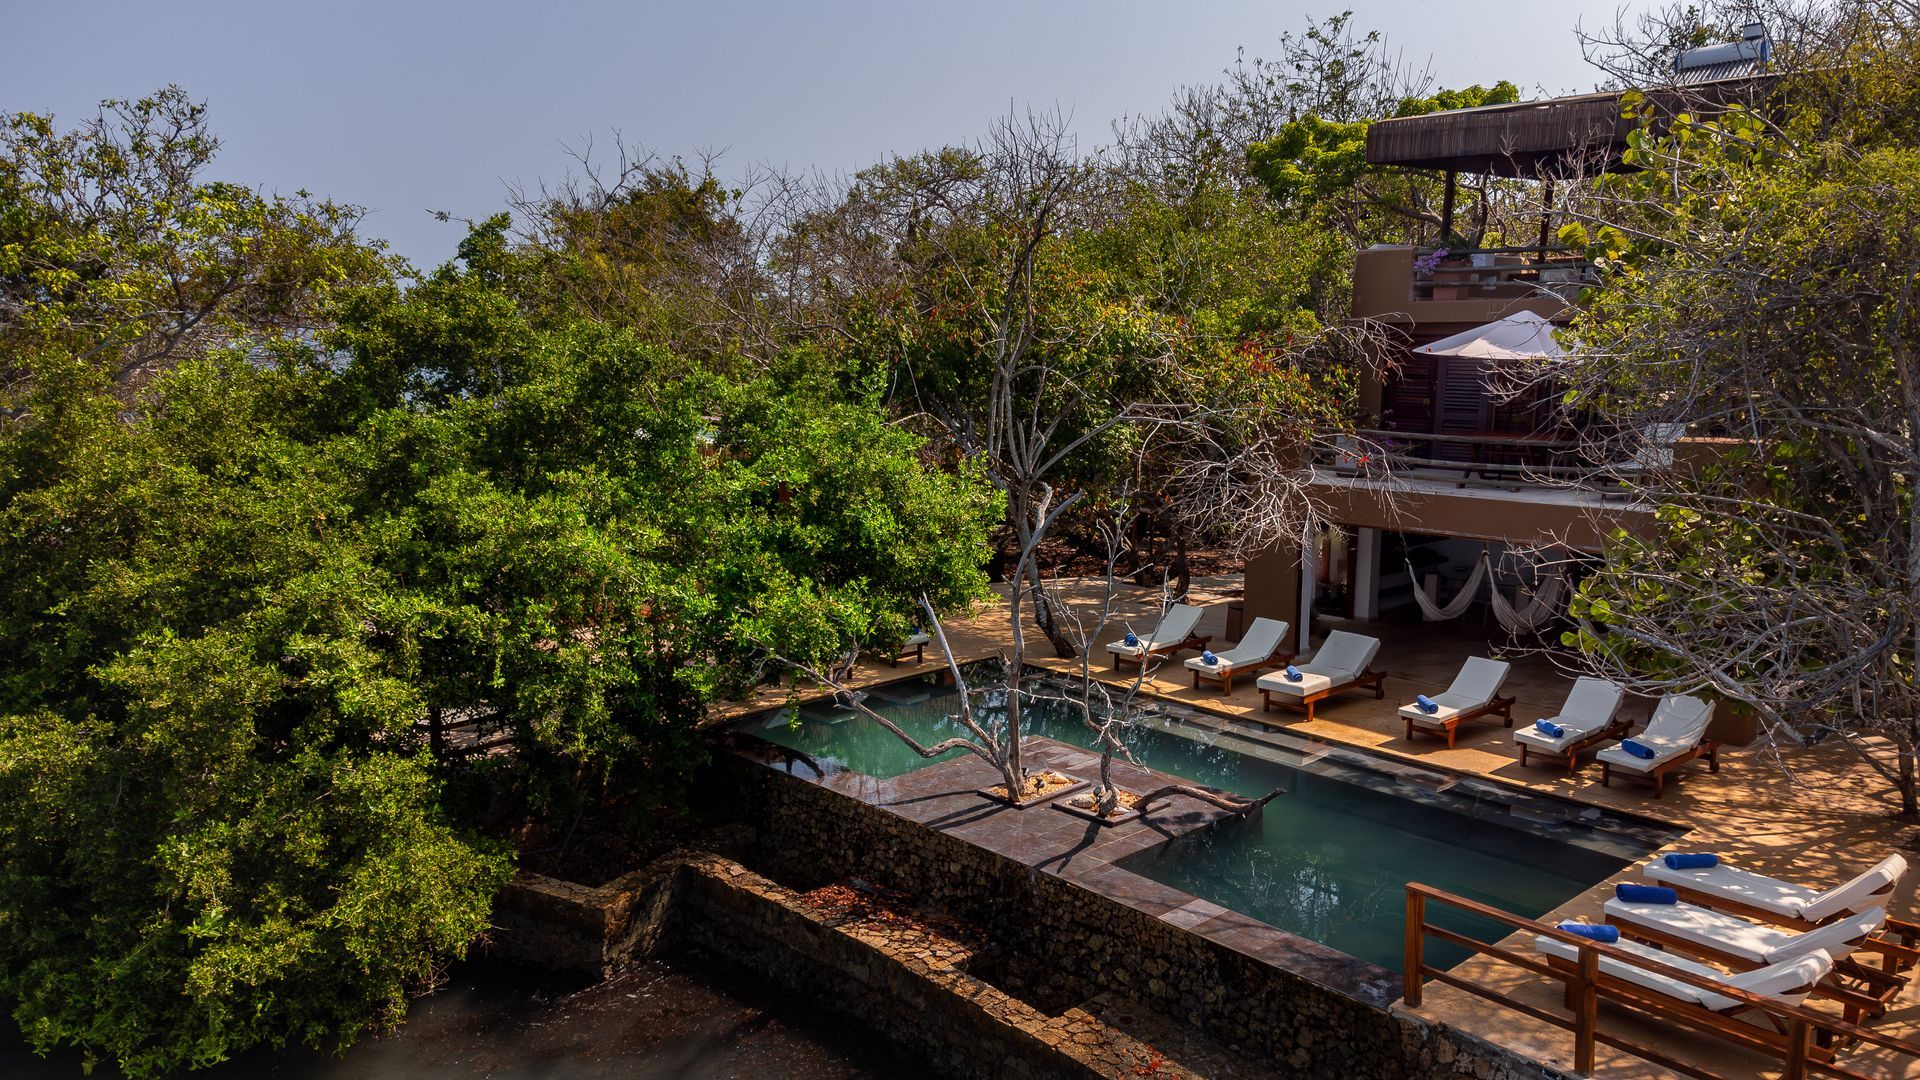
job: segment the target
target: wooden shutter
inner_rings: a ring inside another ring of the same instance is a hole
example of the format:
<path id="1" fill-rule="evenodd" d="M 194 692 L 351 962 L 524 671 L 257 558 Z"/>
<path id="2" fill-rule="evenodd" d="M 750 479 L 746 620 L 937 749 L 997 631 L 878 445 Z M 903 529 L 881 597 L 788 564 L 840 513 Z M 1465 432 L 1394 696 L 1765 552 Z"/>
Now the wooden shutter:
<path id="1" fill-rule="evenodd" d="M 1408 351 L 1401 357 L 1399 370 L 1384 384 L 1382 396 L 1383 429 L 1431 434 L 1435 418 L 1434 394 L 1437 363 L 1434 357 Z"/>
<path id="2" fill-rule="evenodd" d="M 1482 362 L 1471 358 L 1445 357 L 1439 367 L 1435 434 L 1469 436 L 1491 430 L 1492 410 L 1486 387 Z M 1472 461 L 1473 453 L 1470 444 L 1436 444 L 1435 457 L 1443 460 Z"/>

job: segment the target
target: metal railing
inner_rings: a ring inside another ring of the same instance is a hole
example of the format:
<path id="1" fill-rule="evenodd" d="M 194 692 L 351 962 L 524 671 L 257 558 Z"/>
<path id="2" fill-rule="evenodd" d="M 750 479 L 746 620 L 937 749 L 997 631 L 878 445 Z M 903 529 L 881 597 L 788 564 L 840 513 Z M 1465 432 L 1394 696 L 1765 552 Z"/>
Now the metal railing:
<path id="1" fill-rule="evenodd" d="M 1452 255 L 1467 256 L 1467 262 L 1444 262 L 1422 270 L 1422 262 L 1431 258 L 1432 250 L 1417 251 L 1410 295 L 1414 300 L 1465 299 L 1484 297 L 1511 297 L 1549 293 L 1569 302 L 1577 298 L 1579 290 L 1599 282 L 1595 265 L 1583 255 L 1571 254 L 1572 248 L 1488 248 L 1448 252 Z M 1502 264 L 1495 261 L 1503 257 L 1523 257 L 1529 261 Z M 1471 259 L 1476 255 L 1492 257 L 1483 265 L 1474 265 Z"/>
<path id="2" fill-rule="evenodd" d="M 1478 479 L 1504 486 L 1531 483 L 1556 483 L 1605 492 L 1619 490 L 1626 481 L 1643 479 L 1651 470 L 1641 464 L 1628 462 L 1599 465 L 1578 460 L 1585 443 L 1575 439 L 1485 433 L 1453 435 L 1371 429 L 1361 429 L 1351 444 L 1321 449 L 1315 463 L 1343 475 L 1385 477 L 1397 473 L 1457 473 L 1462 480 Z"/>
<path id="3" fill-rule="evenodd" d="M 1727 1080 L 1722 1075 L 1604 1028 L 1599 1006 L 1602 1001 L 1624 1006 L 1639 1014 L 1780 1060 L 1782 1080 L 1803 1080 L 1810 1076 L 1833 1076 L 1856 1080 L 1872 1080 L 1872 1074 L 1849 1068 L 1836 1059 L 1837 1049 L 1854 1045 L 1881 1048 L 1913 1060 L 1907 1069 L 1920 1069 L 1920 1045 L 1888 1036 L 1830 1015 L 1760 995 L 1420 883 L 1407 884 L 1403 999 L 1410 1008 L 1420 1008 L 1427 981 L 1441 983 L 1573 1034 L 1573 1068 L 1583 1074 L 1593 1073 L 1597 1046 L 1604 1045 L 1698 1080 Z M 1562 984 L 1566 1015 L 1425 962 L 1426 938 L 1434 937 Z M 1481 941 L 1428 922 L 1428 905 L 1452 908 L 1510 928 L 1552 938 L 1577 949 L 1575 961 Z M 1662 995 L 1601 971 L 1601 958 L 1614 960 L 1738 1002 L 1723 1012 Z M 1768 1026 L 1762 1027 L 1734 1017 L 1735 1012 L 1755 1012 Z"/>

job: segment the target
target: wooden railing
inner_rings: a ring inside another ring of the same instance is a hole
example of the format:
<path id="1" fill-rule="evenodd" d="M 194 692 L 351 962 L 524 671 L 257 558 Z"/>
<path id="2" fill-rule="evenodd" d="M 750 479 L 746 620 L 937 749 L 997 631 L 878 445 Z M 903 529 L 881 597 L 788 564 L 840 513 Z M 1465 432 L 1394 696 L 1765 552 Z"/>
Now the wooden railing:
<path id="1" fill-rule="evenodd" d="M 1442 983 L 1573 1034 L 1574 1070 L 1591 1075 L 1597 1046 L 1605 1045 L 1683 1075 L 1709 1080 L 1729 1080 L 1720 1074 L 1602 1028 L 1601 1001 L 1623 1005 L 1647 1016 L 1780 1060 L 1782 1080 L 1803 1080 L 1810 1076 L 1834 1076 L 1857 1080 L 1872 1080 L 1871 1075 L 1846 1067 L 1834 1057 L 1838 1048 L 1871 1045 L 1914 1060 L 1902 1071 L 1920 1070 L 1920 1045 L 1884 1035 L 1833 1016 L 1752 993 L 1423 884 L 1407 884 L 1404 975 L 1406 1005 L 1420 1008 L 1425 981 Z M 1562 1014 L 1425 962 L 1425 942 L 1431 936 L 1562 984 L 1568 1014 Z M 1428 905 L 1453 908 L 1509 927 L 1556 939 L 1577 948 L 1577 961 L 1567 961 L 1475 939 L 1428 922 Z M 1601 958 L 1609 958 L 1739 1002 L 1733 1011 L 1719 1012 L 1661 995 L 1600 971 Z M 1766 1028 L 1735 1017 L 1731 1012 L 1758 1013 Z"/>

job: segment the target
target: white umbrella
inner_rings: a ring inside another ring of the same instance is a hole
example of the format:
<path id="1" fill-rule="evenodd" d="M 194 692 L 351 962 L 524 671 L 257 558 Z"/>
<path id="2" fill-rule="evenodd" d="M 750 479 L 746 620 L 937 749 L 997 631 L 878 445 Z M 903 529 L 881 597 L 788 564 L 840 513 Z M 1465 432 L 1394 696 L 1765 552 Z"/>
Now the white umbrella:
<path id="1" fill-rule="evenodd" d="M 1553 336 L 1551 322 L 1527 309 L 1513 315 L 1414 349 L 1417 354 L 1485 359 L 1518 359 L 1557 358 L 1565 355 Z"/>

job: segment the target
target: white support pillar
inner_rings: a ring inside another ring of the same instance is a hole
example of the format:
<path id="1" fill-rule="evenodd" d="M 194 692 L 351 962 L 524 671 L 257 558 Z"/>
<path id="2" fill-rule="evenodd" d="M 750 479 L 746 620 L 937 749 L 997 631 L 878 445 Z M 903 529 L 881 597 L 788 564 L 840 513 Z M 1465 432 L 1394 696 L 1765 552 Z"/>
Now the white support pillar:
<path id="1" fill-rule="evenodd" d="M 1311 646 L 1315 594 L 1317 584 L 1319 545 L 1316 537 L 1303 545 L 1300 561 L 1301 576 L 1300 583 L 1300 611 L 1297 626 L 1297 652 L 1305 653 Z"/>
<path id="2" fill-rule="evenodd" d="M 1356 549 L 1354 612 L 1356 619 L 1367 620 L 1377 619 L 1380 558 L 1380 529 L 1362 527 L 1357 530 Z"/>

